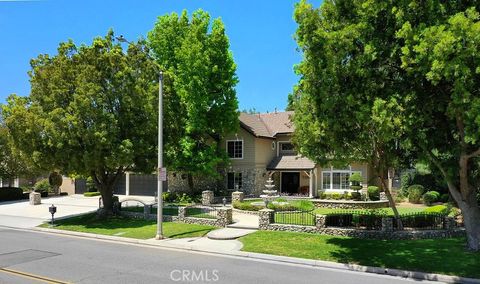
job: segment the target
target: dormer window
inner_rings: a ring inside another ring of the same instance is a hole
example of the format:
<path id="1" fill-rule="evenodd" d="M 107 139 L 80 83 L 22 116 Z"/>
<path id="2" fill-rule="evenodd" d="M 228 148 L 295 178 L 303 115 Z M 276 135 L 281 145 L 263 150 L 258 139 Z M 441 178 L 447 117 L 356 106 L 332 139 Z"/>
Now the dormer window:
<path id="1" fill-rule="evenodd" d="M 227 149 L 228 157 L 232 159 L 243 159 L 243 140 L 230 140 L 228 141 L 227 142 Z"/>
<path id="2" fill-rule="evenodd" d="M 296 153 L 293 144 L 289 142 L 280 142 L 279 145 L 279 154 L 282 155 L 295 155 Z"/>

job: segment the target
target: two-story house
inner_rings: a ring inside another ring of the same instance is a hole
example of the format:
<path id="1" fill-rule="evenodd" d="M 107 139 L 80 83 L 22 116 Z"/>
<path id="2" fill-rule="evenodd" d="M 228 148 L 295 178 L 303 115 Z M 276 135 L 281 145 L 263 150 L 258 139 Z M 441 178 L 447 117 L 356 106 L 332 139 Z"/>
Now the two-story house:
<path id="1" fill-rule="evenodd" d="M 241 113 L 239 118 L 241 126 L 237 133 L 226 136 L 225 147 L 231 162 L 225 173 L 225 182 L 227 189 L 234 190 L 238 188 L 248 194 L 262 194 L 267 180 L 270 176 L 274 180 L 275 188 L 281 193 L 314 197 L 319 195 L 319 191 L 334 192 L 343 192 L 349 189 L 349 176 L 354 172 L 360 172 L 364 179 L 363 183 L 366 187 L 369 172 L 367 164 L 353 163 L 346 168 L 339 169 L 331 167 L 321 167 L 307 158 L 298 155 L 291 142 L 291 138 L 293 131 L 293 125 L 290 119 L 292 112 L 272 112 L 274 113 L 252 114 Z"/>

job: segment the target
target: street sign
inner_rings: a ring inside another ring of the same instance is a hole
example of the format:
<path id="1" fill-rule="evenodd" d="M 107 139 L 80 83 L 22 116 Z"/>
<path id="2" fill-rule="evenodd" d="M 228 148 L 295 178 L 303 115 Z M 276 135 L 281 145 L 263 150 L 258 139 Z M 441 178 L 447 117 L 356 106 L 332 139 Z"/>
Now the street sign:
<path id="1" fill-rule="evenodd" d="M 162 181 L 167 181 L 167 171 L 165 167 L 161 168 L 159 168 L 159 180 Z"/>

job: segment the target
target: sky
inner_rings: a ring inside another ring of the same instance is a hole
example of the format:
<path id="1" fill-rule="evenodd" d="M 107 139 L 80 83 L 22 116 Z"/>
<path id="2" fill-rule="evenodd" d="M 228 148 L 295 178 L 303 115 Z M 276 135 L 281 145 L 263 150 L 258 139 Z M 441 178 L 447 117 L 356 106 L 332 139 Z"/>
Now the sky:
<path id="1" fill-rule="evenodd" d="M 27 73 L 30 69 L 29 61 L 41 54 L 55 54 L 59 43 L 71 39 L 77 44 L 85 43 L 89 45 L 94 37 L 104 35 L 111 27 L 117 35 L 123 34 L 126 39 L 133 40 L 146 35 L 152 28 L 158 16 L 175 12 L 179 13 L 185 9 L 190 13 L 200 8 L 210 13 L 213 19 L 219 17 L 224 21 L 237 67 L 237 75 L 240 81 L 236 87 L 240 110 L 253 108 L 261 112 L 273 111 L 276 107 L 280 111 L 286 107 L 288 95 L 292 90 L 298 79 L 293 70 L 295 64 L 299 63 L 302 57 L 293 38 L 297 26 L 293 18 L 295 0 L 202 0 L 139 0 L 135 1 L 125 0 L 84 0 L 80 1 L 46 0 L 28 1 L 0 0 L 0 103 L 4 103 L 9 94 L 15 93 L 22 96 L 28 96 L 30 89 L 29 79 Z M 316 7 L 320 4 L 320 0 L 312 0 Z"/>

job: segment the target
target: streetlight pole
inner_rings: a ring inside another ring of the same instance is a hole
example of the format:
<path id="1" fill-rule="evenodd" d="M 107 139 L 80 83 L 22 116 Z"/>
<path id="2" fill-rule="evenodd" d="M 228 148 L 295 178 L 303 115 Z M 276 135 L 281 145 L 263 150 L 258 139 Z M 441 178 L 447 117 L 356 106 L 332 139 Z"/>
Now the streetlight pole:
<path id="1" fill-rule="evenodd" d="M 155 239 L 159 240 L 163 238 L 163 182 L 166 177 L 166 173 L 163 168 L 163 73 L 160 69 L 159 76 L 159 88 L 158 111 L 158 145 L 157 168 L 157 230 Z M 123 34 L 115 38 L 121 42 L 131 43 L 123 37 Z M 152 62 L 156 63 L 155 61 Z"/>
<path id="2" fill-rule="evenodd" d="M 159 85 L 158 116 L 158 159 L 157 182 L 157 200 L 158 204 L 157 209 L 157 233 L 155 239 L 159 240 L 163 238 L 163 179 L 162 175 L 163 165 L 163 73 L 164 72 L 160 71 L 159 76 Z"/>

